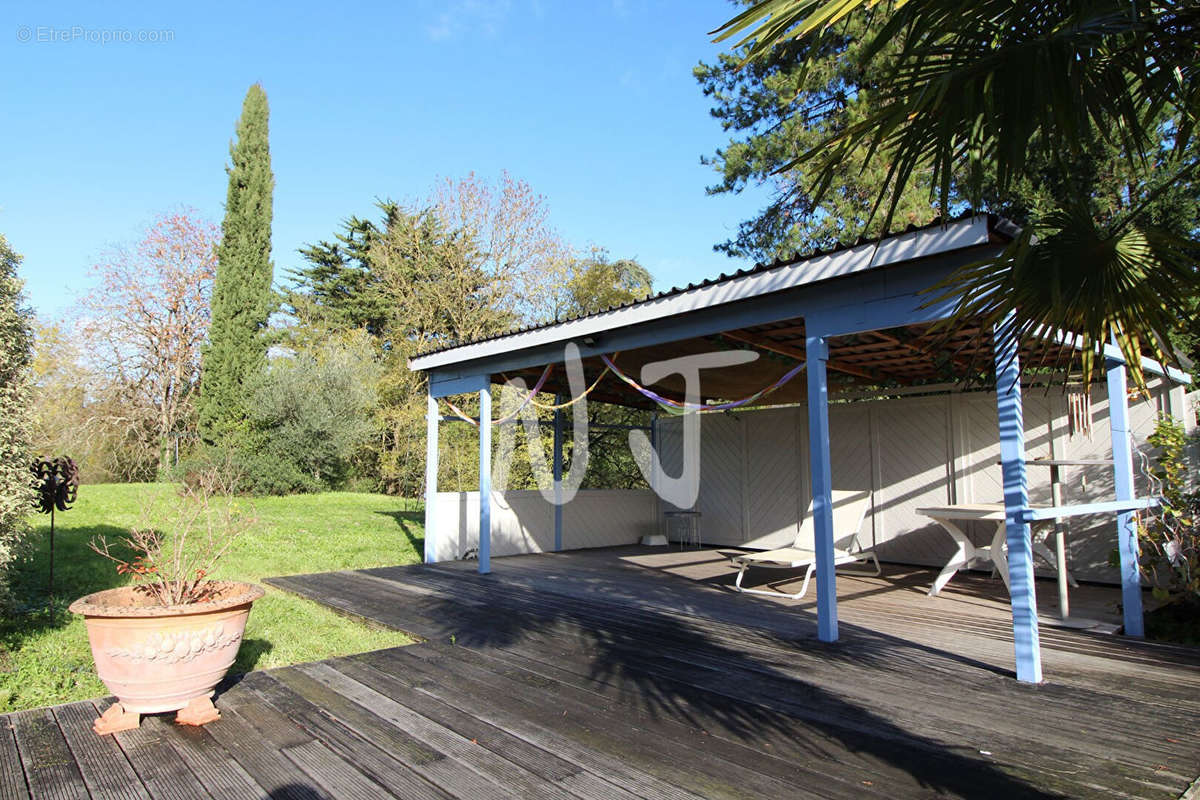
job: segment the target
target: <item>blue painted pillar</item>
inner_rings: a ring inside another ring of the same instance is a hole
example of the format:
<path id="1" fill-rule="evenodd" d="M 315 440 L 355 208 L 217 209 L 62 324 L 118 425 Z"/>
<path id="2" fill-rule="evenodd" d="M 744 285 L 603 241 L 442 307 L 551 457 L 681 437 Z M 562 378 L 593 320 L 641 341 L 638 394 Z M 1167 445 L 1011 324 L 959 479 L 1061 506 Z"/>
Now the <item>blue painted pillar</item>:
<path id="1" fill-rule="evenodd" d="M 1042 675 L 1030 528 L 1023 515 L 1029 506 L 1025 458 L 1023 415 L 1017 338 L 1013 333 L 1010 318 L 994 329 L 996 387 L 1006 521 L 1010 600 L 1012 612 L 1017 679 L 1024 682 L 1041 683 Z"/>
<path id="2" fill-rule="evenodd" d="M 1135 495 L 1132 449 L 1128 419 L 1127 389 L 1125 363 L 1115 359 L 1106 359 L 1110 427 L 1112 444 L 1115 496 L 1116 500 L 1132 500 Z M 1120 512 L 1117 518 L 1117 532 L 1125 635 L 1137 637 L 1144 636 L 1142 597 L 1138 559 L 1138 545 L 1134 512 Z"/>
<path id="3" fill-rule="evenodd" d="M 427 444 L 425 486 L 424 563 L 432 563 L 436 561 L 437 545 L 436 509 L 438 470 L 438 442 L 440 414 L 436 398 L 429 394 L 427 398 Z"/>
<path id="4" fill-rule="evenodd" d="M 826 365 L 829 355 L 827 340 L 810 332 L 806 337 L 808 426 L 816 565 L 818 613 L 818 635 L 820 640 L 830 642 L 838 640 L 837 601 L 833 541 L 832 484 L 829 433 L 827 372 Z"/>
<path id="5" fill-rule="evenodd" d="M 491 496 L 491 455 L 492 409 L 490 386 L 485 386 L 479 393 L 480 402 L 479 423 L 479 470 L 480 516 L 478 558 L 478 570 L 480 574 L 490 573 Z"/>
<path id="6" fill-rule="evenodd" d="M 553 459 L 554 505 L 554 551 L 562 551 L 563 545 L 562 472 L 563 474 L 564 422 L 562 409 L 555 409 L 553 424 L 553 444 L 554 450 Z M 562 396 L 556 396 L 555 402 L 557 406 L 564 402 Z"/>

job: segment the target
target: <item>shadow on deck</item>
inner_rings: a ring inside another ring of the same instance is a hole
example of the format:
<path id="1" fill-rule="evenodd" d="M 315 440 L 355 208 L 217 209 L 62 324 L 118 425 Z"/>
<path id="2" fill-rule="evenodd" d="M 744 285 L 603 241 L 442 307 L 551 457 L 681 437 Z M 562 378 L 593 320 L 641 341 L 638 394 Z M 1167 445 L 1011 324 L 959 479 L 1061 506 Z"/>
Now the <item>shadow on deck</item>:
<path id="1" fill-rule="evenodd" d="M 292 576 L 269 581 L 346 613 L 417 634 L 422 644 L 248 675 L 217 698 L 224 718 L 202 730 L 175 728 L 162 718 L 148 719 L 141 730 L 99 740 L 87 729 L 96 709 L 88 703 L 11 714 L 13 730 L 0 740 L 0 795 L 18 797 L 71 788 L 95 797 L 431 797 L 490 796 L 611 798 L 770 797 L 1178 797 L 1200 770 L 1200 651 L 1043 627 L 1045 685 L 1020 685 L 1011 676 L 1011 631 L 1002 584 L 977 575 L 958 576 L 940 598 L 927 598 L 930 571 L 892 568 L 881 578 L 839 576 L 840 642 L 817 641 L 813 603 L 736 595 L 729 590 L 733 572 L 717 550 L 610 549 L 496 559 L 488 577 L 464 563 Z M 1084 586 L 1074 597 L 1077 609 L 1096 616 L 1110 615 L 1112 591 Z"/>

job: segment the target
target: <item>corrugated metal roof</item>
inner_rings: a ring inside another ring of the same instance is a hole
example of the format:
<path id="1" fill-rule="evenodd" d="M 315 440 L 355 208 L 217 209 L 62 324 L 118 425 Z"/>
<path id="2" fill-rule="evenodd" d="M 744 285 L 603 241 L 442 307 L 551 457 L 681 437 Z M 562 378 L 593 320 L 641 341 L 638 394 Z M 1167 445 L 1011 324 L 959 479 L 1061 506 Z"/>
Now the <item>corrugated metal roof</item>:
<path id="1" fill-rule="evenodd" d="M 516 327 L 501 333 L 422 351 L 410 358 L 410 362 L 440 353 L 476 345 L 603 315 L 619 310 L 649 304 L 699 289 L 794 265 L 798 263 L 829 256 L 869 244 L 878 244 L 887 240 L 913 233 L 947 226 L 973 218 L 986 216 L 989 231 L 1011 239 L 1019 229 L 1011 222 L 995 215 L 968 211 L 949 219 L 939 220 L 923 225 L 911 225 L 878 237 L 860 237 L 854 241 L 842 242 L 831 248 L 796 253 L 790 257 L 778 259 L 768 264 L 759 263 L 754 266 L 682 286 L 677 286 L 654 294 L 642 300 L 611 306 L 591 312 L 533 325 Z"/>

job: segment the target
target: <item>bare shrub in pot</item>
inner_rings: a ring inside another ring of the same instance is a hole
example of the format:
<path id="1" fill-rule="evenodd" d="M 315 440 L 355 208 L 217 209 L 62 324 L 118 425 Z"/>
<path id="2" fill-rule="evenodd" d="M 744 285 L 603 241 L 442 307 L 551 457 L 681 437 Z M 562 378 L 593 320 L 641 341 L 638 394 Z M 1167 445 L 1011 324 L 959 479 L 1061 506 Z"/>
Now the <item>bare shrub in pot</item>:
<path id="1" fill-rule="evenodd" d="M 241 510 L 235 483 L 226 470 L 212 468 L 181 489 L 167 515 L 152 501 L 143 506 L 142 523 L 115 541 L 100 536 L 91 542 L 92 549 L 115 563 L 118 573 L 132 576 L 133 584 L 92 594 L 75 601 L 69 609 L 84 616 L 98 676 L 118 699 L 94 724 L 98 734 L 138 727 L 141 714 L 178 710 L 177 722 L 200 725 L 220 717 L 211 700 L 213 691 L 235 660 L 253 601 L 262 596 L 262 589 L 252 584 L 211 579 L 217 564 L 255 520 Z M 164 517 L 171 522 L 165 531 L 150 523 Z"/>

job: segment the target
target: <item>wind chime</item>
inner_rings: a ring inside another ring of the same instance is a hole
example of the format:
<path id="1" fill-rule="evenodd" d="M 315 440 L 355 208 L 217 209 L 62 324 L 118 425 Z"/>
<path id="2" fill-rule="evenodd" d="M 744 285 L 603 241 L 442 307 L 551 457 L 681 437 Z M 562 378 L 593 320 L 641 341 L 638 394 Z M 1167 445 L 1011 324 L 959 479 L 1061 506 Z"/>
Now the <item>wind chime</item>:
<path id="1" fill-rule="evenodd" d="M 1067 391 L 1067 400 L 1070 436 L 1083 435 L 1092 440 L 1092 406 L 1090 393 L 1086 392 L 1080 387 L 1070 387 Z"/>
<path id="2" fill-rule="evenodd" d="M 51 602 L 54 594 L 54 549 L 55 511 L 67 511 L 76 500 L 79 483 L 79 472 L 76 463 L 69 457 L 62 456 L 52 459 L 39 459 L 32 465 L 32 471 L 35 477 L 34 484 L 37 495 L 37 507 L 39 512 L 50 514 L 49 580 L 48 585 Z"/>

